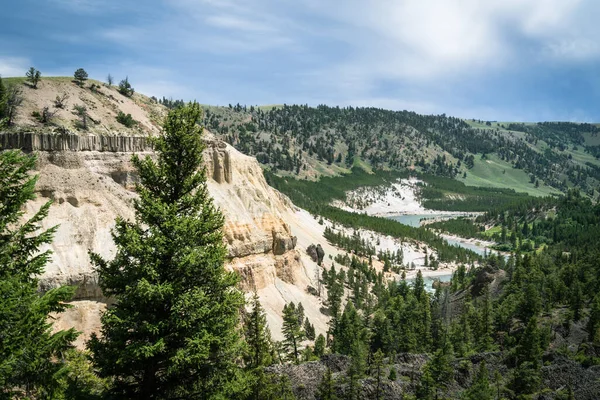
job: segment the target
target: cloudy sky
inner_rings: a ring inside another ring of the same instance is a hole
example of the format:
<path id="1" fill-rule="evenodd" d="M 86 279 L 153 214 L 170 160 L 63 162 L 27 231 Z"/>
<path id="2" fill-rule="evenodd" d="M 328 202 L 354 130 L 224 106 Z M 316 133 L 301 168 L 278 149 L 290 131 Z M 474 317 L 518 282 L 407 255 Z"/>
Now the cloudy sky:
<path id="1" fill-rule="evenodd" d="M 559 120 L 600 122 L 600 5 L 598 0 L 362 0 L 72 0 L 13 0 L 4 3 L 0 39 L 0 75 L 21 77 L 29 66 L 35 66 L 45 75 L 70 75 L 81 66 L 95 79 L 104 80 L 109 73 L 119 80 L 127 76 L 137 91 L 150 95 L 196 100 L 209 104 L 272 104 L 289 103 L 370 106 L 490 120 L 516 121 Z"/>

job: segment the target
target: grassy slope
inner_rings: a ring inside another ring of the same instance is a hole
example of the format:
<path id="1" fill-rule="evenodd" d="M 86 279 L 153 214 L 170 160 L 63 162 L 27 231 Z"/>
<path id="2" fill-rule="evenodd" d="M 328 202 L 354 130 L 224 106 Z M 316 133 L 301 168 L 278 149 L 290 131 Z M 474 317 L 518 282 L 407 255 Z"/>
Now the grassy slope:
<path id="1" fill-rule="evenodd" d="M 529 176 L 522 170 L 514 169 L 511 164 L 502 160 L 494 154 L 487 156 L 487 160 L 482 160 L 479 154 L 475 159 L 474 167 L 468 171 L 466 179 L 461 176 L 459 180 L 470 186 L 476 186 L 513 189 L 518 192 L 528 193 L 533 196 L 544 196 L 555 193 L 560 193 L 552 188 L 542 185 L 538 188 L 529 182 Z"/>

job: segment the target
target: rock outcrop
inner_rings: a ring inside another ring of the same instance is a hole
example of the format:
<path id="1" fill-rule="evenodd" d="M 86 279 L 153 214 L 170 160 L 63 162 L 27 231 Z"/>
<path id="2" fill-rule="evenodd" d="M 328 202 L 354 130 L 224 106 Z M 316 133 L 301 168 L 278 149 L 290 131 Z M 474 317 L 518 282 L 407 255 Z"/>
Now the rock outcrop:
<path id="1" fill-rule="evenodd" d="M 0 148 L 5 149 L 12 149 L 17 148 L 27 151 L 88 151 L 111 152 L 143 152 L 152 150 L 150 143 L 147 137 L 135 136 L 83 136 L 67 133 L 63 134 L 57 133 L 44 133 L 12 132 L 10 133 L 0 133 Z"/>
<path id="2" fill-rule="evenodd" d="M 19 134 L 0 134 L 2 148 L 21 148 L 26 151 L 37 151 L 39 178 L 37 186 L 38 198 L 27 205 L 30 215 L 49 199 L 53 201 L 48 218 L 43 223 L 44 228 L 59 225 L 55 238 L 49 249 L 53 251 L 52 259 L 41 279 L 41 289 L 46 290 L 66 283 L 78 286 L 74 308 L 59 317 L 58 326 L 73 326 L 85 332 L 78 344 L 83 345 L 87 335 L 99 327 L 99 314 L 110 300 L 104 297 L 99 287 L 97 276 L 89 260 L 89 250 L 111 259 L 115 251 L 111 231 L 116 217 L 133 218 L 132 201 L 135 197 L 134 185 L 137 180 L 136 172 L 130 162 L 133 151 L 142 156 L 154 156 L 144 138 L 128 137 L 80 137 L 73 135 Z M 209 191 L 225 217 L 224 238 L 227 244 L 229 260 L 226 267 L 237 270 L 242 277 L 242 288 L 249 292 L 257 291 L 266 310 L 276 338 L 279 334 L 282 305 L 290 301 L 302 301 L 318 331 L 324 331 L 326 319 L 319 319 L 320 300 L 306 293 L 306 289 L 318 275 L 316 265 L 296 249 L 297 240 L 286 220 L 294 217 L 295 210 L 287 198 L 267 185 L 259 165 L 254 158 L 245 156 L 208 133 L 204 155 Z"/>

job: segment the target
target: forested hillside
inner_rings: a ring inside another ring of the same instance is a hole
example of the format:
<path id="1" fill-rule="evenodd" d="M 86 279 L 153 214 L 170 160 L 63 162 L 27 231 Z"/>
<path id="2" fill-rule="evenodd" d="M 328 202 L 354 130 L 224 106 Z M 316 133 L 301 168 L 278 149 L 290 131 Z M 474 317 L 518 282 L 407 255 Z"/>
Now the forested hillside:
<path id="1" fill-rule="evenodd" d="M 385 285 L 375 275 L 368 290 L 356 284 L 356 271 L 350 276 L 332 269 L 322 277 L 328 290 L 328 303 L 333 317 L 330 324 L 331 352 L 347 356 L 345 367 L 340 360 L 321 359 L 323 377 L 315 398 L 325 399 L 324 390 L 354 398 L 387 398 L 434 399 L 451 398 L 476 399 L 596 399 L 600 389 L 598 385 L 600 357 L 600 307 L 598 259 L 600 246 L 600 208 L 574 190 L 561 198 L 533 199 L 516 207 L 507 205 L 496 208 L 466 225 L 478 228 L 470 231 L 464 224 L 444 223 L 467 236 L 481 234 L 486 224 L 511 246 L 512 254 L 509 258 L 490 256 L 478 266 L 460 265 L 449 284 L 438 284 L 435 293 L 426 293 L 420 274 L 412 284 L 403 280 Z M 350 293 L 349 301 L 342 312 L 335 296 L 345 286 Z M 369 250 L 346 238 L 331 237 L 368 254 Z M 291 376 L 297 376 L 298 372 L 289 368 L 278 368 Z M 304 394 L 303 382 L 294 384 L 297 393 Z M 544 244 L 533 252 L 532 240 Z"/>
<path id="2" fill-rule="evenodd" d="M 355 165 L 376 169 L 386 168 L 400 170 L 408 168 L 431 174 L 464 180 L 467 184 L 482 185 L 477 179 L 486 174 L 491 160 L 500 163 L 503 175 L 522 171 L 517 177 L 524 189 L 534 194 L 548 194 L 548 187 L 564 191 L 572 187 L 579 188 L 589 195 L 594 195 L 600 181 L 600 162 L 597 157 L 600 128 L 593 124 L 549 123 L 526 124 L 468 121 L 443 115 L 420 115 L 413 112 L 367 108 L 289 105 L 270 107 L 249 107 L 237 105 L 228 107 L 206 107 L 205 125 L 244 153 L 256 156 L 259 161 L 279 175 L 294 174 L 310 177 L 343 173 Z M 483 186 L 514 187 L 500 179 L 484 182 Z M 163 102 L 174 106 L 178 103 Z"/>

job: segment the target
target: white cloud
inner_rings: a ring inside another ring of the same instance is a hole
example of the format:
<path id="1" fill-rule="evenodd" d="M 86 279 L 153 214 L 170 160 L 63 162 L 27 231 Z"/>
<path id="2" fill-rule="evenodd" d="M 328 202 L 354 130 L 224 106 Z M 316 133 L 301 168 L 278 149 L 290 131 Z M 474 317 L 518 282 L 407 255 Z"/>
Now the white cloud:
<path id="1" fill-rule="evenodd" d="M 268 64 L 265 70 L 286 75 L 284 93 L 278 92 L 272 96 L 308 100 L 326 97 L 329 103 L 380 105 L 395 108 L 417 109 L 422 112 L 451 112 L 447 103 L 444 109 L 442 102 L 452 98 L 471 82 L 475 85 L 491 75 L 500 76 L 522 70 L 530 71 L 556 64 L 576 64 L 600 59 L 600 26 L 594 18 L 600 13 L 600 2 L 593 0 L 348 0 L 341 2 L 318 0 L 164 0 L 161 7 L 169 10 L 119 26 L 110 25 L 98 36 L 128 49 L 127 58 L 143 58 L 147 54 L 159 54 L 170 63 L 179 62 L 200 69 L 209 62 L 224 63 L 218 74 L 227 86 L 228 73 L 236 73 L 234 78 L 249 77 L 264 72 L 251 69 Z M 163 93 L 174 86 L 161 74 L 142 88 L 150 93 Z M 101 4 L 95 0 L 54 0 L 81 10 L 91 9 Z M 492 109 L 457 110 L 461 115 L 478 112 L 490 116 Z M 248 87 L 255 95 L 259 89 L 277 91 L 274 75 L 273 86 Z M 185 87 L 179 87 L 181 97 L 187 97 Z M 467 104 L 469 100 L 464 98 L 456 103 Z M 398 93 L 401 99 L 391 98 Z"/>
<path id="2" fill-rule="evenodd" d="M 27 69 L 31 66 L 29 60 L 25 58 L 13 57 L 0 57 L 0 76 L 5 77 L 20 77 L 25 76 Z"/>
<path id="3" fill-rule="evenodd" d="M 252 32 L 275 32 L 275 29 L 267 24 L 244 18 L 239 16 L 222 14 L 209 16 L 205 20 L 207 24 L 218 28 Z"/>
<path id="4" fill-rule="evenodd" d="M 600 58 L 600 26 L 594 17 L 600 13 L 600 3 L 592 0 L 374 0 L 367 2 L 360 0 L 346 0 L 343 6 L 317 0 L 299 0 L 315 15 L 325 15 L 340 26 L 338 39 L 349 45 L 351 54 L 328 66 L 319 68 L 315 75 L 318 82 L 336 92 L 343 98 L 371 98 L 376 103 L 380 101 L 376 94 L 383 86 L 396 84 L 429 93 L 438 91 L 440 86 L 453 87 L 493 74 L 500 74 L 525 68 L 542 68 L 552 63 L 573 64 Z"/>

